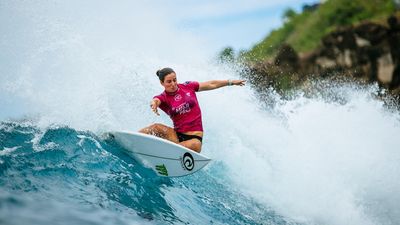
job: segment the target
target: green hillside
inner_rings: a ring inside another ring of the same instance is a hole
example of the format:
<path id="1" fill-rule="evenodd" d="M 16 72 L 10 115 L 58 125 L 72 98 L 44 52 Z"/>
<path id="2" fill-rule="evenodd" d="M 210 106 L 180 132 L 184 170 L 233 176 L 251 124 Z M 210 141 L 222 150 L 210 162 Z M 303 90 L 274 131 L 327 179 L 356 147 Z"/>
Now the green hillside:
<path id="1" fill-rule="evenodd" d="M 321 38 L 338 27 L 347 25 L 356 24 L 364 20 L 374 21 L 380 23 L 385 23 L 387 17 L 391 14 L 395 12 L 395 5 L 393 0 L 329 0 L 315 8 L 304 9 L 302 13 L 297 13 L 290 9 L 286 11 L 283 17 L 285 21 L 283 26 L 273 31 L 262 41 L 246 52 L 242 53 L 245 59 L 252 61 L 256 61 L 271 58 L 275 55 L 277 50 L 283 42 L 292 46 L 298 52 L 306 52 L 315 49 L 320 43 Z"/>

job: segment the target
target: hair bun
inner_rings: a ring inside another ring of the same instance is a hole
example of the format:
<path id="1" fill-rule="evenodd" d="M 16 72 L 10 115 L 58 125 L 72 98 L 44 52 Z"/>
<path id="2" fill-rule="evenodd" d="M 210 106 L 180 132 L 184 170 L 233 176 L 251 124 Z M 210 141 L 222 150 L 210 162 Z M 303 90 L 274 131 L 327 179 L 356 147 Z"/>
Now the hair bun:
<path id="1" fill-rule="evenodd" d="M 175 73 L 173 69 L 172 68 L 164 67 L 166 68 L 162 68 L 158 70 L 157 71 L 156 73 L 157 75 L 161 81 L 164 81 L 165 76 L 169 75 L 167 74 Z"/>

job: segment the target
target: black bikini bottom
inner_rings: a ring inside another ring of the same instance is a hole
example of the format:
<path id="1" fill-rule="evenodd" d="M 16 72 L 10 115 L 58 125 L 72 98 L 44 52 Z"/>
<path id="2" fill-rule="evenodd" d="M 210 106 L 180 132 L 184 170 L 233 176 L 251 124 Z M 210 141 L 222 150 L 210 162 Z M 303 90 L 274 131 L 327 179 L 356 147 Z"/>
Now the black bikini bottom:
<path id="1" fill-rule="evenodd" d="M 193 139 L 198 139 L 201 143 L 202 141 L 202 137 L 195 135 L 191 135 L 185 134 L 178 132 L 177 133 L 177 137 L 178 135 L 179 142 L 181 142 Z"/>

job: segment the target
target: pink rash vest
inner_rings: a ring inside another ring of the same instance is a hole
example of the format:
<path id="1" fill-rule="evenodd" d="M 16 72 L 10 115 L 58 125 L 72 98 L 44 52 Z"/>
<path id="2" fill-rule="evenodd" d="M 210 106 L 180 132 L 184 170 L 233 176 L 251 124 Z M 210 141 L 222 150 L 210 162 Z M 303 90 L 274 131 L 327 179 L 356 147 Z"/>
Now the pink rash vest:
<path id="1" fill-rule="evenodd" d="M 178 84 L 178 90 L 173 93 L 169 93 L 165 91 L 159 95 L 152 97 L 158 99 L 162 102 L 159 106 L 165 113 L 169 115 L 173 122 L 175 131 L 183 133 L 191 131 L 203 131 L 202 122 L 201 112 L 195 92 L 199 91 L 199 83 L 194 81 L 188 81 L 182 84 Z"/>

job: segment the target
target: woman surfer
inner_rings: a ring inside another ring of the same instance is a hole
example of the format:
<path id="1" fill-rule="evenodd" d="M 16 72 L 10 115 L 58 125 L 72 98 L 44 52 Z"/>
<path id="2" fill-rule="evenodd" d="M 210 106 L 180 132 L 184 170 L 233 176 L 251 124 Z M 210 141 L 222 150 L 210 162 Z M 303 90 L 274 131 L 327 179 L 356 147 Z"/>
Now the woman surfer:
<path id="1" fill-rule="evenodd" d="M 195 92 L 213 90 L 222 87 L 232 85 L 237 85 L 241 86 L 245 85 L 245 80 L 214 80 L 203 82 L 189 81 L 182 83 L 178 83 L 176 74 L 172 68 L 163 68 L 156 72 L 161 84 L 165 89 L 163 93 L 153 97 L 150 105 L 153 112 L 159 116 L 158 108 L 162 109 L 165 113 L 169 115 L 173 122 L 174 128 L 158 123 L 151 125 L 140 130 L 139 132 L 154 135 L 168 140 L 181 145 L 197 152 L 201 151 L 203 132 L 201 112 Z"/>

